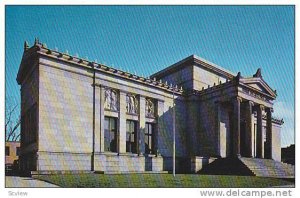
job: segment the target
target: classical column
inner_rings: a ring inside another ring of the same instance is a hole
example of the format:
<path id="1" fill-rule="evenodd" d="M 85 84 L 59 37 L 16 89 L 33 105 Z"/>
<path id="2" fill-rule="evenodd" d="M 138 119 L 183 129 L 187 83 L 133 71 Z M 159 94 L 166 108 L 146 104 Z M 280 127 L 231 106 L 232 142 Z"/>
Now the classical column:
<path id="1" fill-rule="evenodd" d="M 265 158 L 272 159 L 272 109 L 270 108 L 266 108 L 267 117 L 266 124 L 266 147 L 267 147 L 266 149 L 267 153 L 265 154 Z"/>
<path id="2" fill-rule="evenodd" d="M 163 117 L 164 109 L 164 101 L 158 100 L 157 103 L 157 126 L 155 131 L 153 132 L 155 133 L 154 136 L 155 140 L 154 138 L 154 148 L 156 153 L 158 151 L 160 154 L 159 147 L 159 138 L 160 134 L 164 133 L 163 132 L 163 129 L 164 125 L 162 115 Z"/>
<path id="3" fill-rule="evenodd" d="M 221 155 L 224 153 L 221 151 L 222 147 L 221 148 L 222 142 L 220 141 L 224 141 L 222 137 L 221 139 L 221 132 L 220 128 L 221 114 L 221 105 L 219 101 L 216 101 L 215 104 L 215 111 L 216 115 L 215 120 L 216 121 L 215 126 L 217 137 L 217 143 L 216 141 L 217 145 L 216 144 L 217 148 L 217 155 L 222 157 L 226 157 Z"/>
<path id="4" fill-rule="evenodd" d="M 104 152 L 104 111 L 105 95 L 105 89 L 102 85 L 100 88 L 100 113 L 99 111 L 100 115 L 100 152 Z"/>
<path id="5" fill-rule="evenodd" d="M 246 109 L 246 123 L 245 130 L 246 128 L 245 134 L 246 144 L 244 145 L 246 149 L 246 157 L 253 157 L 253 153 L 252 150 L 253 150 L 252 146 L 253 138 L 252 134 L 253 128 L 253 124 L 254 116 L 252 110 L 253 105 L 254 105 L 252 101 L 248 101 L 245 103 Z"/>
<path id="6" fill-rule="evenodd" d="M 256 139 L 257 139 L 256 144 L 256 157 L 259 158 L 263 158 L 263 134 L 262 117 L 262 111 L 264 107 L 262 106 L 264 105 L 258 105 L 257 108 L 257 128 L 256 133 L 257 131 L 256 136 L 257 136 Z"/>
<path id="7" fill-rule="evenodd" d="M 138 146 L 139 150 L 138 153 L 140 154 L 144 154 L 145 152 L 144 133 L 145 135 L 145 97 L 141 95 L 139 97 L 139 117 L 137 133 L 138 133 Z"/>
<path id="8" fill-rule="evenodd" d="M 95 153 L 99 153 L 101 150 L 100 146 L 101 144 L 101 127 L 100 129 L 101 121 L 101 98 L 100 100 L 101 94 L 100 95 L 101 88 L 98 86 L 96 86 L 95 89 L 95 122 Z"/>
<path id="9" fill-rule="evenodd" d="M 235 97 L 233 100 L 233 138 L 233 155 L 236 156 L 240 156 L 240 108 L 241 98 L 239 97 Z"/>
<path id="10" fill-rule="evenodd" d="M 117 149 L 118 153 L 126 153 L 126 93 L 121 91 L 120 90 L 119 105 L 119 117 L 118 136 L 118 140 Z"/>

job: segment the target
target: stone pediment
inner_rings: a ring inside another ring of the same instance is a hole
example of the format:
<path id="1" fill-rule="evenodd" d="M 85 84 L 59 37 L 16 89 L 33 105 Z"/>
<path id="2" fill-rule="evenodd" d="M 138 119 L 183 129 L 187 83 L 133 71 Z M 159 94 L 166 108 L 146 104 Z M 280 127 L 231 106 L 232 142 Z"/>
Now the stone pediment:
<path id="1" fill-rule="evenodd" d="M 275 91 L 260 77 L 253 77 L 249 78 L 243 78 L 239 81 L 250 88 L 254 90 L 265 94 L 275 98 L 277 94 L 276 95 L 276 91 Z"/>

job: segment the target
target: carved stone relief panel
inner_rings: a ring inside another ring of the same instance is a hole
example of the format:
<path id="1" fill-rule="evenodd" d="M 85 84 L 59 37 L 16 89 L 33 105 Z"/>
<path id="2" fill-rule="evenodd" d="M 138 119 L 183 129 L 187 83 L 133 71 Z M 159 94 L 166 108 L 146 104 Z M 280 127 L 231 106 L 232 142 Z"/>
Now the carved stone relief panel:
<path id="1" fill-rule="evenodd" d="M 138 101 L 136 97 L 136 95 L 131 94 L 127 94 L 126 97 L 126 105 L 127 113 L 136 114 L 138 113 Z"/>
<path id="2" fill-rule="evenodd" d="M 145 113 L 146 117 L 155 117 L 155 108 L 154 101 L 152 99 L 148 98 L 146 98 L 145 105 Z"/>
<path id="3" fill-rule="evenodd" d="M 116 90 L 111 89 L 107 88 L 106 90 L 105 88 L 105 99 L 104 108 L 108 110 L 110 110 L 117 111 L 118 109 L 118 95 Z"/>

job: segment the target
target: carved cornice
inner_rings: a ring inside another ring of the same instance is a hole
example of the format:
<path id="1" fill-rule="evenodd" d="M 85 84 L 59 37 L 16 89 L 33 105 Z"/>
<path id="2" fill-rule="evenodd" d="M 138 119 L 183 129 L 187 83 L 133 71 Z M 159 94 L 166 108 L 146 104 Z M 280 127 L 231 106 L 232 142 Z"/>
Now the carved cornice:
<path id="1" fill-rule="evenodd" d="M 277 123 L 275 124 L 283 125 L 284 123 L 284 122 L 283 118 L 279 119 L 281 118 L 272 117 L 272 122 Z"/>
<path id="2" fill-rule="evenodd" d="M 183 89 L 176 86 L 169 85 L 160 81 L 157 81 L 156 78 L 151 79 L 147 77 L 147 78 L 133 74 L 117 69 L 98 63 L 74 56 L 54 50 L 47 48 L 45 44 L 40 43 L 38 39 L 36 39 L 34 45 L 30 48 L 28 48 L 24 51 L 23 60 L 25 55 L 26 57 L 31 53 L 35 53 L 66 62 L 88 68 L 93 69 L 100 72 L 116 76 L 147 85 L 170 92 L 173 92 L 180 95 L 183 93 Z M 23 72 L 20 67 L 19 73 Z"/>
<path id="3" fill-rule="evenodd" d="M 275 124 L 283 125 L 284 123 L 284 122 L 283 118 L 280 118 L 272 116 L 272 123 L 277 123 Z M 267 115 L 266 114 L 262 116 L 262 119 L 265 120 L 267 119 Z"/>
<path id="4" fill-rule="evenodd" d="M 247 86 L 241 85 L 243 86 L 239 86 L 242 88 L 241 92 L 245 94 L 255 98 L 266 102 L 271 103 L 271 100 L 275 98 L 272 98 L 272 96 L 266 94 L 254 89 L 254 88 Z"/>
<path id="5" fill-rule="evenodd" d="M 218 85 L 214 84 L 214 86 L 209 86 L 209 84 L 207 88 L 202 87 L 202 89 L 200 90 L 192 90 L 188 92 L 185 92 L 185 94 L 186 96 L 195 95 L 199 96 L 209 94 L 216 91 L 223 89 L 226 87 L 233 86 L 231 85 L 237 84 L 233 81 L 228 81 L 223 83 L 220 81 Z"/>
<path id="6" fill-rule="evenodd" d="M 226 89 L 232 87 L 237 87 L 241 89 L 239 91 L 247 95 L 255 98 L 260 100 L 271 104 L 272 103 L 271 101 L 276 98 L 273 98 L 273 97 L 258 90 L 252 87 L 246 85 L 241 82 L 236 80 L 236 78 L 232 79 L 234 80 L 228 81 L 223 83 L 221 82 L 220 81 L 218 85 L 215 84 L 215 82 L 213 86 L 209 86 L 209 84 L 207 88 L 202 87 L 202 90 L 197 90 L 185 91 L 185 96 L 192 96 L 190 95 L 202 96 L 214 93 L 215 92 Z"/>

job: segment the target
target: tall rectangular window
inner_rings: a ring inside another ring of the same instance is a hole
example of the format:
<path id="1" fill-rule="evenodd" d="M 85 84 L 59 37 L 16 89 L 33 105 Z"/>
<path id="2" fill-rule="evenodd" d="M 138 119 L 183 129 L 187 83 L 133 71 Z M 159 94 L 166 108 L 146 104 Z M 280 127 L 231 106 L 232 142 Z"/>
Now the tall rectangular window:
<path id="1" fill-rule="evenodd" d="M 127 120 L 126 123 L 126 152 L 137 153 L 137 149 L 136 132 L 136 122 L 131 120 Z"/>
<path id="2" fill-rule="evenodd" d="M 112 117 L 105 117 L 104 130 L 104 151 L 117 152 L 117 119 Z"/>
<path id="3" fill-rule="evenodd" d="M 9 146 L 5 146 L 5 155 L 8 156 L 10 155 L 10 150 Z"/>
<path id="4" fill-rule="evenodd" d="M 154 149 L 153 151 L 154 147 L 154 125 L 150 123 L 146 123 L 145 128 L 145 153 L 148 154 L 154 154 Z"/>

